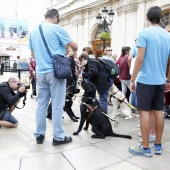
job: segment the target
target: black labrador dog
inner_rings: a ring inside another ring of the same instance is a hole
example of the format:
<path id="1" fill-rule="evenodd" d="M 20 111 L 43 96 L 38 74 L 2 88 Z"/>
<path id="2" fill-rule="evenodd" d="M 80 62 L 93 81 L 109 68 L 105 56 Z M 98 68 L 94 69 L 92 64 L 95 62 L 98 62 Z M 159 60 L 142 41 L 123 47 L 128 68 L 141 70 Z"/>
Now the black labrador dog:
<path id="1" fill-rule="evenodd" d="M 63 109 L 68 115 L 72 121 L 73 120 L 74 122 L 78 122 L 79 117 L 75 116 L 75 115 L 72 109 L 72 105 L 73 103 L 72 98 L 74 95 L 75 94 L 79 93 L 80 91 L 78 88 L 77 90 L 75 86 L 68 86 L 66 90 L 66 96 L 65 105 Z M 46 117 L 50 119 L 52 119 L 52 105 L 51 101 L 48 107 L 47 112 L 47 113 Z"/>
<path id="2" fill-rule="evenodd" d="M 110 136 L 115 137 L 119 137 L 123 138 L 132 139 L 132 137 L 128 135 L 115 134 L 112 129 L 111 123 L 110 122 L 107 117 L 103 114 L 103 111 L 97 99 L 95 98 L 96 94 L 96 88 L 93 83 L 82 81 L 82 86 L 85 91 L 82 98 L 82 103 L 80 106 L 81 118 L 78 130 L 72 134 L 77 136 L 82 129 L 83 125 L 85 122 L 86 120 L 86 125 L 84 129 L 85 130 L 87 130 L 90 122 L 92 128 L 92 132 L 94 132 L 94 135 L 90 136 L 93 138 L 105 139 L 105 137 Z"/>

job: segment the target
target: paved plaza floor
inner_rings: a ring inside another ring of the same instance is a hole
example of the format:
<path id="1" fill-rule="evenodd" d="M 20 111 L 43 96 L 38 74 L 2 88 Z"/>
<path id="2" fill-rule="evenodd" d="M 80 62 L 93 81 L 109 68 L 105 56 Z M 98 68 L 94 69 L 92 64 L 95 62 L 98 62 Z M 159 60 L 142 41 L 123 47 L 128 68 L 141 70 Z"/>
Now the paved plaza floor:
<path id="1" fill-rule="evenodd" d="M 37 146 L 33 133 L 35 129 L 35 116 L 37 101 L 30 97 L 31 91 L 27 95 L 26 106 L 20 110 L 16 109 L 13 114 L 19 121 L 19 126 L 14 129 L 10 129 L 2 127 L 0 130 L 0 170 L 70 170 L 74 169 L 79 170 L 140 170 L 166 170 L 170 169 L 170 119 L 165 119 L 165 125 L 162 142 L 163 148 L 162 156 L 154 155 L 153 153 L 153 157 L 149 158 L 133 155 L 128 152 L 128 147 L 134 145 L 140 145 L 140 138 L 136 135 L 140 131 L 137 125 L 139 118 L 135 118 L 128 120 L 126 120 L 118 116 L 119 126 L 116 128 L 113 126 L 114 133 L 127 134 L 132 135 L 132 140 L 120 138 L 108 137 L 105 139 L 92 139 L 91 137 L 92 133 L 90 129 L 87 131 L 82 130 L 78 136 L 73 136 L 72 133 L 76 131 L 79 124 L 70 120 L 66 113 L 64 113 L 63 125 L 66 135 L 72 136 L 73 140 L 72 143 L 58 146 L 52 146 L 52 122 L 47 119 L 47 126 L 46 137 L 43 144 Z M 4 75 L 0 77 L 0 82 L 9 80 L 8 79 L 11 75 L 8 73 L 4 73 Z M 73 109 L 76 115 L 80 115 L 79 106 L 74 104 Z M 112 109 L 109 105 L 109 112 L 110 114 Z M 153 151 L 153 143 L 150 145 Z M 114 125 L 113 121 L 111 125 Z"/>

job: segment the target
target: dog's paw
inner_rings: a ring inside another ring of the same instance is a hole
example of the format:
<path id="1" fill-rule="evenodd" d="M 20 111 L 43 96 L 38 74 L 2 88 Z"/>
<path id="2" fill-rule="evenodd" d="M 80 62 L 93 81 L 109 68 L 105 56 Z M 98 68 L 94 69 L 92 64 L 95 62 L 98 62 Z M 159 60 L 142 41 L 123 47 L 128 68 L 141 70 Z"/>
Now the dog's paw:
<path id="1" fill-rule="evenodd" d="M 85 130 L 88 130 L 88 128 L 86 127 L 82 128 Z"/>
<path id="2" fill-rule="evenodd" d="M 126 120 L 132 119 L 134 117 L 125 117 Z"/>
<path id="3" fill-rule="evenodd" d="M 73 135 L 78 135 L 78 132 L 74 132 Z"/>
<path id="4" fill-rule="evenodd" d="M 76 116 L 73 118 L 77 119 L 81 119 L 79 117 Z"/>
<path id="5" fill-rule="evenodd" d="M 75 119 L 71 119 L 74 121 L 72 122 L 77 122 L 79 121 Z"/>

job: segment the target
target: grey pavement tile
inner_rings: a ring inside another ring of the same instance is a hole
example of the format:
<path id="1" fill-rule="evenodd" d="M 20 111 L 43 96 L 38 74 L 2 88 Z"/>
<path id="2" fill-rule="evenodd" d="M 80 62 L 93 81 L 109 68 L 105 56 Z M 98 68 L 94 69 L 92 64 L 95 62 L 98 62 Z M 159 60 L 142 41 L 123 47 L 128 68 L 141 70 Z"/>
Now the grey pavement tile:
<path id="1" fill-rule="evenodd" d="M 44 151 L 45 150 L 49 153 L 54 153 L 61 152 L 69 150 L 71 150 L 82 147 L 87 146 L 90 144 L 80 139 L 73 136 L 72 135 L 72 139 L 73 139 L 71 143 L 61 145 L 57 146 L 53 146 L 52 143 L 52 139 L 54 138 L 50 137 L 49 137 L 45 139 L 43 144 L 40 145 L 41 149 L 42 147 Z M 66 136 L 69 136 L 71 135 L 68 135 L 66 132 Z"/>
<path id="2" fill-rule="evenodd" d="M 117 163 L 113 165 L 109 166 L 105 168 L 99 169 L 102 170 L 143 170 L 141 168 L 137 167 L 137 166 L 130 163 L 126 161 L 122 161 L 122 162 Z"/>
<path id="3" fill-rule="evenodd" d="M 86 147 L 80 148 L 64 152 L 63 153 L 70 163 L 74 166 L 76 170 L 93 170 L 103 168 L 105 167 L 121 161 L 122 159 L 119 158 L 97 147 L 93 146 L 88 146 Z"/>
<path id="4" fill-rule="evenodd" d="M 35 156 L 39 156 L 48 154 L 50 154 L 38 145 L 34 142 L 36 141 L 30 141 L 32 142 L 28 142 L 23 144 L 14 145 L 9 147 L 6 147 L 2 149 L 0 149 L 0 160 L 3 159 L 19 158 L 24 157 Z"/>
<path id="5" fill-rule="evenodd" d="M 154 170 L 152 169 L 160 170 L 164 169 L 166 170 L 170 169 L 169 159 L 170 157 L 170 153 L 165 151 L 164 149 L 162 152 L 162 155 L 155 155 L 153 152 L 153 157 L 149 158 L 137 155 L 135 155 L 131 158 L 127 160 L 129 162 L 141 168 L 149 170 Z"/>
<path id="6" fill-rule="evenodd" d="M 38 157 L 23 158 L 21 162 L 21 166 L 20 170 L 58 170 L 56 169 L 61 170 L 73 170 L 74 168 L 72 166 L 62 154 L 58 153 L 59 154 L 52 154 L 44 156 Z"/>
<path id="7" fill-rule="evenodd" d="M 128 150 L 129 146 L 133 145 L 137 145 L 139 144 L 135 141 L 127 139 L 122 138 L 118 138 L 112 137 L 107 141 L 99 142 L 94 145 L 116 156 L 123 159 L 127 159 L 133 156 L 131 155 L 133 154 L 130 154 Z"/>
<path id="8" fill-rule="evenodd" d="M 1 143 L 0 148 L 6 148 L 4 147 L 12 146 L 24 143 L 30 141 L 30 139 L 16 128 L 14 129 L 7 129 L 4 131 L 3 132 L 3 128 L 1 128 L 1 132 L 0 139 Z"/>
<path id="9" fill-rule="evenodd" d="M 20 167 L 20 159 L 10 159 L 6 160 L 0 160 L 0 169 L 3 170 L 21 170 L 19 169 Z"/>
<path id="10" fill-rule="evenodd" d="M 170 141 L 169 142 L 163 143 L 163 146 L 162 144 L 163 149 L 170 153 Z M 170 138 L 169 137 L 169 139 L 170 139 Z"/>

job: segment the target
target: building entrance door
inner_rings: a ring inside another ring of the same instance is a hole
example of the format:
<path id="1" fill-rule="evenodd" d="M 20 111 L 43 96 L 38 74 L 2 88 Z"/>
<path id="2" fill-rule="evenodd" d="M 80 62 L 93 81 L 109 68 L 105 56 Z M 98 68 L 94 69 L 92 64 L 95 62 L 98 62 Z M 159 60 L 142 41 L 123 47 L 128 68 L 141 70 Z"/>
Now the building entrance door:
<path id="1" fill-rule="evenodd" d="M 96 58 L 104 56 L 103 55 L 103 41 L 101 40 L 94 40 L 92 44 L 92 48 L 96 55 Z M 111 45 L 111 41 L 105 41 L 105 47 L 110 47 Z"/>

